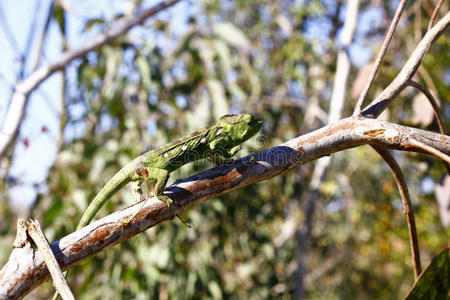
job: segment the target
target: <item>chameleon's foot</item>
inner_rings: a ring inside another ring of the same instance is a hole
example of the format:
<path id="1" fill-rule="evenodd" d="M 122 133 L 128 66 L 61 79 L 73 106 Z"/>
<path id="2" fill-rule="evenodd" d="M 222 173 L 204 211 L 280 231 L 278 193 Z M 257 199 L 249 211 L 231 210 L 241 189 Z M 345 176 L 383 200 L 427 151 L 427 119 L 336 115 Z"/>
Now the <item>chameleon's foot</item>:
<path id="1" fill-rule="evenodd" d="M 181 217 L 181 216 L 177 214 L 176 216 L 180 219 L 179 220 L 189 228 L 192 228 L 192 225 Z"/>
<path id="2" fill-rule="evenodd" d="M 164 202 L 168 204 L 169 207 L 173 202 L 173 200 L 169 197 L 163 194 L 159 195 L 155 195 L 155 197 L 159 200 Z"/>

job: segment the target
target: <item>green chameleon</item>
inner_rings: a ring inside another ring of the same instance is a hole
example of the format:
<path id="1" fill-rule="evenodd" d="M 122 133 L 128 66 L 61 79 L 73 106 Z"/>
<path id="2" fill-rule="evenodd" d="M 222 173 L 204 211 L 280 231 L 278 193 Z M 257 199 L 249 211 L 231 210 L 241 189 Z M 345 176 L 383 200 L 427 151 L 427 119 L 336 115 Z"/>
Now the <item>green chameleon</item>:
<path id="1" fill-rule="evenodd" d="M 217 123 L 195 132 L 188 136 L 173 142 L 161 148 L 147 152 L 134 159 L 115 174 L 96 196 L 85 211 L 77 227 L 79 229 L 89 224 L 106 201 L 114 194 L 123 187 L 130 182 L 135 182 L 138 188 L 143 182 L 156 182 L 153 189 L 154 196 L 163 201 L 171 205 L 172 199 L 162 193 L 169 178 L 169 174 L 180 167 L 188 163 L 201 159 L 210 159 L 217 163 L 229 159 L 242 148 L 241 144 L 257 133 L 260 129 L 262 125 L 262 121 L 258 118 L 250 114 L 245 114 L 223 115 Z"/>

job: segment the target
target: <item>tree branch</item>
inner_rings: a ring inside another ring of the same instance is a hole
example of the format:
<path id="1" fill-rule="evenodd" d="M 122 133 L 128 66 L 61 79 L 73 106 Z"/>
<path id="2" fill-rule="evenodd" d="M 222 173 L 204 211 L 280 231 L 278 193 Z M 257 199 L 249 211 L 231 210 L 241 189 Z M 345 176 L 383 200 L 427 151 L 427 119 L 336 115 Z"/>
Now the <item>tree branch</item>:
<path id="1" fill-rule="evenodd" d="M 169 7 L 181 0 L 166 0 L 135 15 L 121 19 L 111 26 L 111 29 L 95 37 L 78 49 L 70 51 L 64 53 L 52 63 L 46 66 L 41 67 L 34 72 L 22 82 L 16 85 L 13 95 L 12 100 L 3 124 L 2 130 L 0 134 L 0 158 L 5 154 L 7 149 L 18 133 L 18 129 L 25 112 L 25 109 L 30 93 L 35 89 L 46 79 L 51 75 L 67 66 L 72 61 L 85 55 L 89 52 L 94 50 L 112 41 L 125 33 L 133 27 L 143 22 L 148 18 Z"/>
<path id="2" fill-rule="evenodd" d="M 410 86 L 418 88 L 427 98 L 429 101 L 433 109 L 435 116 L 437 120 L 440 131 L 443 134 L 447 134 L 441 115 L 439 111 L 439 105 L 431 93 L 428 89 L 416 81 L 410 80 L 406 83 Z"/>
<path id="3" fill-rule="evenodd" d="M 377 146 L 372 146 L 380 155 L 385 161 L 388 165 L 393 175 L 397 185 L 402 201 L 407 221 L 410 238 L 412 256 L 415 274 L 415 278 L 418 278 L 421 272 L 421 266 L 420 257 L 419 246 L 416 227 L 413 209 L 408 190 L 403 174 L 399 166 L 395 160 L 389 152 L 385 149 L 381 147 Z"/>
<path id="4" fill-rule="evenodd" d="M 419 83 L 415 81 L 411 80 L 409 80 L 407 85 L 418 88 L 421 92 L 425 94 L 425 95 L 429 101 L 433 109 L 435 116 L 437 120 L 440 131 L 443 134 L 447 134 L 441 115 L 439 111 L 439 107 L 438 103 L 428 89 Z M 444 160 L 444 164 L 447 170 L 448 174 L 450 174 L 450 164 Z"/>
<path id="5" fill-rule="evenodd" d="M 379 69 L 381 65 L 382 60 L 386 52 L 390 42 L 392 38 L 398 23 L 401 15 L 405 7 L 408 0 L 402 0 L 399 4 L 391 24 L 386 35 L 381 49 L 376 59 L 373 67 L 366 84 L 363 89 L 357 101 L 353 114 L 355 116 L 361 115 L 361 110 L 365 99 L 371 86 L 374 81 Z"/>
<path id="6" fill-rule="evenodd" d="M 428 30 L 430 30 L 433 26 L 434 22 L 436 18 L 440 8 L 442 5 L 444 1 L 445 0 L 439 0 L 438 4 L 436 6 L 430 19 L 430 20 L 427 31 Z"/>
<path id="7" fill-rule="evenodd" d="M 217 167 L 176 182 L 165 190 L 175 202 L 168 208 L 165 203 L 154 198 L 149 199 L 141 210 L 142 203 L 138 203 L 99 220 L 53 243 L 52 248 L 62 269 L 66 269 L 109 247 L 113 246 L 159 223 L 172 218 L 186 209 L 207 200 L 241 187 L 286 173 L 296 167 L 324 156 L 343 150 L 367 144 L 394 149 L 421 152 L 410 140 L 417 140 L 446 154 L 450 154 L 450 137 L 418 129 L 406 127 L 375 119 L 350 117 L 337 122 L 267 150 L 236 160 L 231 164 Z M 13 249 L 9 261 L 0 272 L 0 298 L 16 299 L 23 296 L 49 277 L 49 273 L 41 256 L 35 249 L 25 248 Z M 128 224 L 123 223 L 137 212 L 136 211 L 140 212 Z"/>
<path id="8" fill-rule="evenodd" d="M 450 164 L 450 156 L 438 150 L 433 147 L 418 141 L 411 139 L 410 143 L 416 146 L 417 149 L 420 149 L 424 151 L 422 152 L 426 152 L 439 158 L 443 160 L 446 164 Z"/>
<path id="9" fill-rule="evenodd" d="M 415 73 L 432 44 L 448 27 L 450 23 L 450 12 L 448 12 L 437 24 L 428 31 L 417 46 L 404 66 L 397 76 L 376 98 L 363 110 L 362 115 L 366 117 L 370 117 L 374 118 L 378 116 L 393 99 L 406 87 L 408 82 Z"/>

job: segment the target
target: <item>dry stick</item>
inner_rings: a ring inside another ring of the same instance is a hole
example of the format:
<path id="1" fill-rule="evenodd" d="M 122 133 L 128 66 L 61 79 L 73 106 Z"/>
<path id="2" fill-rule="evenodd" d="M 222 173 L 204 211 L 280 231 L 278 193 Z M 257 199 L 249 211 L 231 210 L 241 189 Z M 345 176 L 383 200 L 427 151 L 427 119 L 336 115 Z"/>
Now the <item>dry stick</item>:
<path id="1" fill-rule="evenodd" d="M 391 24 L 389 28 L 384 41 L 381 49 L 375 62 L 371 73 L 366 84 L 359 97 L 352 116 L 360 116 L 362 108 L 364 101 L 381 65 L 382 60 L 385 54 L 389 44 L 392 38 L 401 15 L 408 0 L 402 0 L 399 4 Z"/>
<path id="2" fill-rule="evenodd" d="M 74 300 L 75 298 L 69 287 L 60 267 L 51 249 L 48 241 L 44 233 L 40 224 L 37 220 L 31 221 L 26 222 L 28 235 L 31 237 L 38 248 L 53 279 L 54 285 L 57 290 L 61 295 L 64 300 Z"/>
<path id="3" fill-rule="evenodd" d="M 424 57 L 433 43 L 448 27 L 450 23 L 450 12 L 446 12 L 448 13 L 434 26 L 428 31 L 419 43 L 395 79 L 363 110 L 362 115 L 364 116 L 373 118 L 378 116 L 393 99 L 407 86 L 407 82 L 411 79 L 419 67 Z"/>
<path id="4" fill-rule="evenodd" d="M 182 0 L 166 0 L 133 16 L 123 18 L 115 22 L 111 27 L 111 29 L 99 35 L 95 36 L 92 40 L 85 43 L 78 49 L 66 52 L 53 62 L 38 69 L 22 82 L 16 85 L 12 100 L 4 121 L 2 129 L 0 133 L 0 158 L 6 153 L 7 149 L 17 134 L 19 126 L 25 113 L 25 108 L 28 101 L 29 94 L 41 84 L 47 78 L 54 73 L 61 70 L 74 60 L 83 56 L 87 53 L 109 43 L 125 33 L 133 27 L 144 22 L 148 18 L 175 4 Z"/>
<path id="5" fill-rule="evenodd" d="M 444 1 L 445 0 L 440 0 L 436 6 L 434 10 L 430 19 L 430 21 L 427 30 L 430 30 L 433 26 L 433 24 L 436 18 L 440 8 L 442 5 Z"/>
<path id="6" fill-rule="evenodd" d="M 236 189 L 286 173 L 299 166 L 339 151 L 369 144 L 397 150 L 424 152 L 421 148 L 410 142 L 415 139 L 450 156 L 450 137 L 445 135 L 414 128 L 407 127 L 376 119 L 351 117 L 347 118 L 291 140 L 270 149 L 236 160 L 230 165 L 225 165 L 210 169 L 181 180 L 166 188 L 165 193 L 174 200 L 174 205 L 167 207 L 165 203 L 154 198 L 149 199 L 138 215 L 129 224 L 123 224 L 141 207 L 140 202 L 97 221 L 55 242 L 51 246 L 62 269 L 68 269 L 101 251 L 120 243 L 143 231 L 164 221 L 172 219 L 186 209 L 200 203 Z M 32 249 L 14 249 L 11 253 L 8 261 L 0 271 L 0 298 L 16 299 L 25 295 L 49 277 L 48 272 L 40 254 Z"/>
<path id="7" fill-rule="evenodd" d="M 388 151 L 382 147 L 376 146 L 372 146 L 380 155 L 385 161 L 388 165 L 393 175 L 397 185 L 402 201 L 407 221 L 409 232 L 413 262 L 414 266 L 415 278 L 418 278 L 421 272 L 421 266 L 420 257 L 419 246 L 416 227 L 413 209 L 411 202 L 410 197 L 406 183 L 403 175 L 399 166 L 395 160 L 392 156 L 389 151 Z"/>
<path id="8" fill-rule="evenodd" d="M 440 131 L 443 134 L 447 134 L 441 115 L 439 111 L 439 105 L 429 90 L 418 82 L 411 80 L 410 80 L 406 83 L 410 86 L 418 88 L 421 92 L 423 92 L 429 101 L 432 107 L 437 120 Z"/>

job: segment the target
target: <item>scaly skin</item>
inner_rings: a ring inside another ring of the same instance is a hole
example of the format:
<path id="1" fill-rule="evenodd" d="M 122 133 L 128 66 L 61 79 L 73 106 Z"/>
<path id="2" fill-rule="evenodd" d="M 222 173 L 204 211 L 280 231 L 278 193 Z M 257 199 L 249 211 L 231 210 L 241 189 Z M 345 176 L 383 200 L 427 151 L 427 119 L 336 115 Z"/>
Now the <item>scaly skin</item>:
<path id="1" fill-rule="evenodd" d="M 120 189 L 130 182 L 136 182 L 139 186 L 143 182 L 156 181 L 153 192 L 158 199 L 171 204 L 172 200 L 167 196 L 163 194 L 170 173 L 185 164 L 201 159 L 207 158 L 219 162 L 225 159 L 229 159 L 241 149 L 241 144 L 258 132 L 263 122 L 258 118 L 250 114 L 239 114 L 235 115 L 226 115 L 221 117 L 217 123 L 193 133 L 186 137 L 171 143 L 161 148 L 144 153 L 132 161 L 115 174 L 96 196 L 84 213 L 76 229 L 81 228 L 89 224 L 106 201 Z"/>

